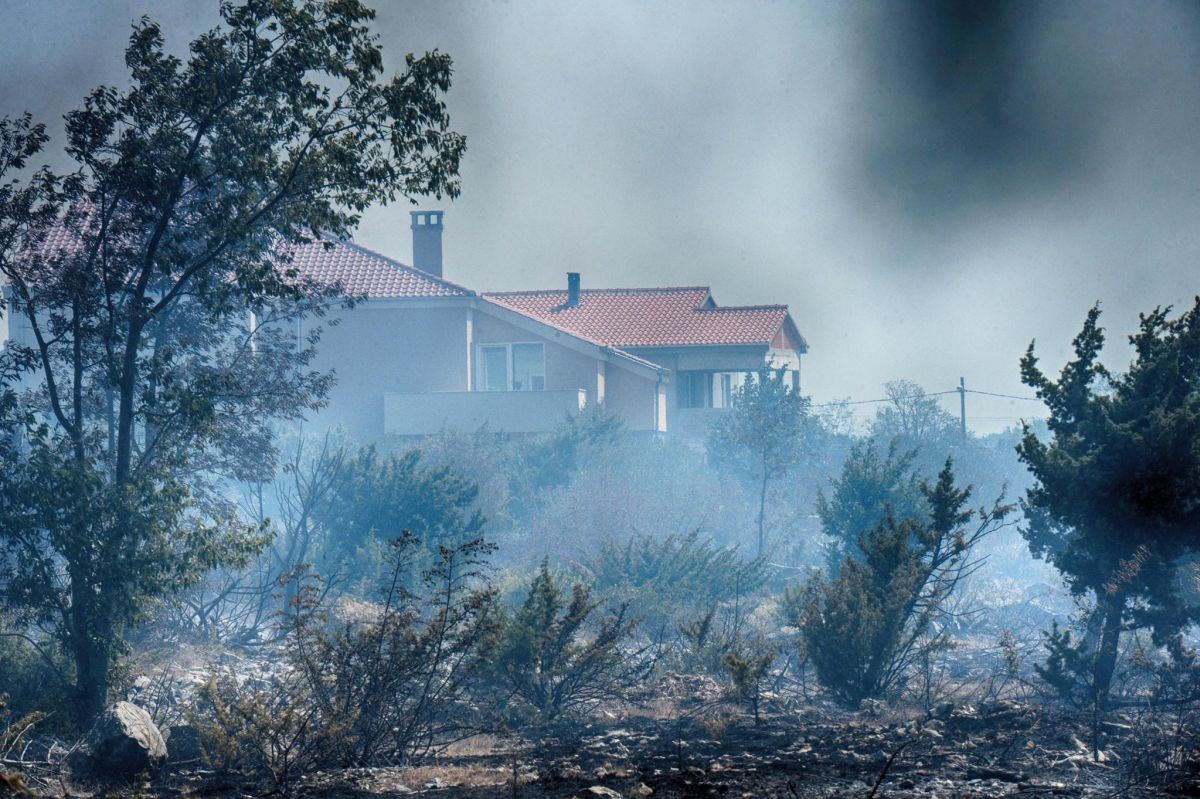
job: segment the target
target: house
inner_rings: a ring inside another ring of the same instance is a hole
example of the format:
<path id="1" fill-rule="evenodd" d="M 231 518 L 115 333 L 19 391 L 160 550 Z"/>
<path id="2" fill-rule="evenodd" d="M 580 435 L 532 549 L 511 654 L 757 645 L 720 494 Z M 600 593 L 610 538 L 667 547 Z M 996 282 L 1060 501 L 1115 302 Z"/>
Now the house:
<path id="1" fill-rule="evenodd" d="M 308 323 L 324 327 L 313 368 L 334 371 L 337 379 L 326 406 L 307 422 L 312 429 L 340 426 L 357 439 L 369 441 L 389 436 L 417 437 L 448 429 L 471 431 L 487 424 L 492 430 L 520 434 L 550 431 L 568 415 L 598 403 L 619 415 L 628 431 L 702 438 L 712 417 L 729 409 L 733 394 L 748 374 L 766 365 L 789 370 L 795 389 L 800 387 L 800 357 L 808 348 L 784 305 L 719 307 L 707 287 L 614 289 L 582 289 L 579 273 L 569 273 L 561 290 L 480 293 L 446 279 L 442 273 L 442 211 L 412 212 L 414 265 L 407 265 L 346 240 L 316 242 L 291 249 L 291 265 L 320 283 L 339 284 L 344 293 L 361 299 L 351 308 L 333 311 L 325 320 L 299 321 L 295 333 L 301 341 Z M 17 341 L 29 335 L 14 318 L 9 331 Z"/>
<path id="2" fill-rule="evenodd" d="M 298 269 L 322 281 L 340 283 L 347 293 L 365 298 L 322 335 L 316 367 L 335 369 L 338 379 L 328 406 L 315 421 L 319 425 L 338 423 L 358 438 L 371 439 L 384 435 L 422 436 L 444 429 L 474 430 L 486 423 L 495 431 L 530 433 L 549 431 L 566 416 L 598 402 L 621 416 L 628 430 L 702 438 L 713 416 L 729 408 L 733 394 L 748 374 L 766 365 L 788 370 L 795 390 L 800 388 L 800 359 L 808 346 L 784 305 L 719 307 L 707 287 L 619 289 L 582 289 L 579 273 L 569 273 L 561 290 L 479 293 L 443 278 L 441 255 L 442 211 L 412 212 L 414 266 L 406 265 L 348 241 L 304 246 L 293 257 Z"/>

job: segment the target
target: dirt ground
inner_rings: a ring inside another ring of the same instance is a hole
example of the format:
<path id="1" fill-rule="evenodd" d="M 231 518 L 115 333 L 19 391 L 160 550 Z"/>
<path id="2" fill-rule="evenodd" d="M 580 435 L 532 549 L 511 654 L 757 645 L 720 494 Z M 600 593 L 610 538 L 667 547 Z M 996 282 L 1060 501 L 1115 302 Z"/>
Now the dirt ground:
<path id="1" fill-rule="evenodd" d="M 416 767 L 353 769 L 307 775 L 285 793 L 265 784 L 247 784 L 200 770 L 165 773 L 147 785 L 86 792 L 96 796 L 212 797 L 220 799 L 273 795 L 367 799 L 416 796 L 444 799 L 539 799 L 543 797 L 656 797 L 854 797 L 858 799 L 917 797 L 1103 797 L 1200 796 L 1196 740 L 1187 738 L 1179 717 L 1170 713 L 1113 712 L 1099 720 L 1090 715 L 1002 699 L 986 705 L 951 707 L 936 717 L 878 709 L 852 713 L 818 705 L 765 713 L 759 724 L 733 706 L 711 704 L 667 714 L 627 715 L 598 723 L 552 730 L 538 741 L 486 736 L 470 739 Z"/>

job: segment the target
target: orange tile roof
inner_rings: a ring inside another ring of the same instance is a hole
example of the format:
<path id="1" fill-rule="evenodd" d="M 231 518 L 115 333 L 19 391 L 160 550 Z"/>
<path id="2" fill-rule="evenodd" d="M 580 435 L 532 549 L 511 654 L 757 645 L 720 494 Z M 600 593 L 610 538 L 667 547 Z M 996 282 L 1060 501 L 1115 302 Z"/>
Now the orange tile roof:
<path id="1" fill-rule="evenodd" d="M 350 296 L 362 296 L 376 298 L 403 298 L 473 296 L 473 291 L 399 262 L 349 241 L 336 241 L 328 243 L 315 242 L 291 247 L 291 265 L 307 278 L 322 284 L 339 286 L 342 292 Z"/>
<path id="2" fill-rule="evenodd" d="M 579 305 L 566 307 L 567 291 L 494 292 L 483 295 L 488 299 L 513 308 L 569 332 L 621 348 L 712 345 L 769 345 L 789 319 L 787 305 L 737 306 L 720 307 L 715 304 L 707 287 L 582 290 Z"/>

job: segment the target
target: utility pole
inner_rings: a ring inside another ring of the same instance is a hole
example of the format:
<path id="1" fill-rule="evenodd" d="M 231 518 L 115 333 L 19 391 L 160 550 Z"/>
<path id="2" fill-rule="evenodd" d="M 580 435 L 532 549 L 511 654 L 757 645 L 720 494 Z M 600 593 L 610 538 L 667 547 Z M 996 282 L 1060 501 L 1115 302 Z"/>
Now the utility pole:
<path id="1" fill-rule="evenodd" d="M 963 377 L 960 377 L 960 382 L 957 390 L 960 395 L 960 420 L 961 436 L 964 443 L 967 441 L 966 409 L 965 396 L 966 396 L 965 381 Z"/>

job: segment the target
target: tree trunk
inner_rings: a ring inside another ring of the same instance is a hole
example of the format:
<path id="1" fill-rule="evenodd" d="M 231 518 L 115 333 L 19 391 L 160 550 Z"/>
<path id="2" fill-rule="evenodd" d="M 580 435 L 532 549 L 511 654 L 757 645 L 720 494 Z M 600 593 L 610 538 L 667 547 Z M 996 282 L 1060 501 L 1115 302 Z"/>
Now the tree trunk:
<path id="1" fill-rule="evenodd" d="M 760 489 L 760 504 L 758 516 L 758 539 L 757 556 L 761 558 L 763 556 L 765 548 L 765 502 L 768 484 L 769 475 L 766 463 L 764 462 L 762 472 L 762 477 Z"/>
<path id="2" fill-rule="evenodd" d="M 75 703 L 76 719 L 82 728 L 86 728 L 106 707 L 108 697 L 111 638 L 92 603 L 96 600 L 88 595 L 89 582 L 82 578 L 72 577 L 71 636 L 72 649 L 75 668 Z"/>
<path id="3" fill-rule="evenodd" d="M 1097 707 L 1102 708 L 1107 705 L 1117 658 L 1125 599 L 1123 595 L 1116 596 L 1101 596 L 1098 609 L 1104 614 L 1095 660 L 1093 682 Z"/>

